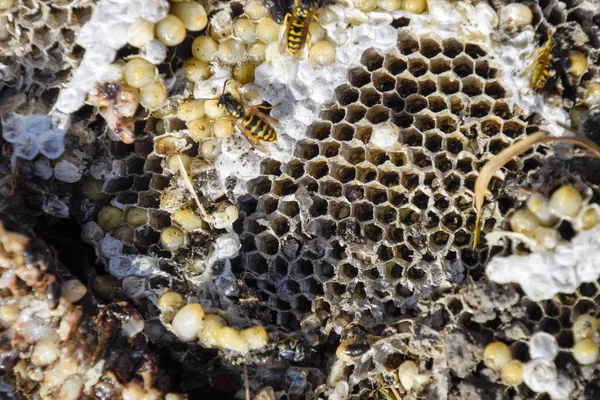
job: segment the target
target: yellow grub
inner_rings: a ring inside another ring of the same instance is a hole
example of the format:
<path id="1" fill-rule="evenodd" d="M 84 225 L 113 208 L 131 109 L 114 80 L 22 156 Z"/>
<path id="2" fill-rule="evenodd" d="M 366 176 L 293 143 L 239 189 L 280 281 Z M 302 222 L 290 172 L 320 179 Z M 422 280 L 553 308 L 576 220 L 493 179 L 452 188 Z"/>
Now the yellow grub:
<path id="1" fill-rule="evenodd" d="M 200 342 L 209 347 L 214 347 L 218 345 L 217 341 L 217 337 L 220 337 L 221 329 L 227 325 L 225 320 L 218 315 L 214 314 L 206 314 L 202 327 L 198 333 L 198 338 Z"/>
<path id="2" fill-rule="evenodd" d="M 157 80 L 144 86 L 140 90 L 140 104 L 147 109 L 152 111 L 160 108 L 164 106 L 167 100 L 167 92 L 164 84 L 161 80 Z"/>
<path id="3" fill-rule="evenodd" d="M 575 187 L 567 185 L 558 189 L 552 194 L 549 205 L 550 210 L 556 215 L 562 217 L 575 217 L 583 206 L 583 200 L 581 195 Z"/>
<path id="4" fill-rule="evenodd" d="M 255 326 L 250 328 L 244 329 L 241 333 L 242 336 L 246 341 L 250 350 L 259 350 L 267 346 L 268 339 L 268 335 L 264 327 L 260 326 Z"/>
<path id="5" fill-rule="evenodd" d="M 179 310 L 185 306 L 185 301 L 182 295 L 176 292 L 168 291 L 162 294 L 159 298 L 157 305 L 162 312 L 174 310 Z"/>
<path id="6" fill-rule="evenodd" d="M 421 14 L 426 11 L 427 7 L 427 0 L 403 0 L 403 2 L 402 9 L 409 12 L 416 14 Z"/>
<path id="7" fill-rule="evenodd" d="M 205 116 L 204 118 L 200 118 L 192 121 L 187 124 L 188 128 L 188 135 L 194 140 L 198 142 L 202 141 L 211 137 L 212 137 L 212 127 L 210 122 Z"/>
<path id="8" fill-rule="evenodd" d="M 193 40 L 192 47 L 192 53 L 195 58 L 201 61 L 208 63 L 211 61 L 218 48 L 218 44 L 216 40 L 208 36 L 200 36 Z"/>
<path id="9" fill-rule="evenodd" d="M 181 209 L 175 212 L 172 216 L 173 220 L 184 230 L 190 232 L 201 229 L 205 225 L 203 221 L 192 209 L 187 208 L 185 209 Z"/>
<path id="10" fill-rule="evenodd" d="M 512 360 L 501 370 L 500 374 L 502 379 L 504 383 L 510 386 L 517 386 L 523 382 L 524 364 L 517 360 Z"/>
<path id="11" fill-rule="evenodd" d="M 205 112 L 204 107 L 204 102 L 192 100 L 193 101 L 186 101 L 179 103 L 177 110 L 177 118 L 178 118 L 186 122 L 189 122 L 200 118 L 204 116 Z"/>
<path id="12" fill-rule="evenodd" d="M 115 230 L 121 226 L 123 222 L 123 211 L 116 207 L 112 206 L 105 206 L 100 210 L 98 214 L 97 221 L 98 225 L 105 229 L 111 230 Z"/>
<path id="13" fill-rule="evenodd" d="M 322 66 L 330 65 L 335 61 L 336 51 L 334 46 L 328 40 L 323 40 L 312 46 L 311 51 L 312 59 L 318 64 Z"/>
<path id="14" fill-rule="evenodd" d="M 186 78 L 192 82 L 198 82 L 203 81 L 209 78 L 212 74 L 209 64 L 196 58 L 190 58 L 184 63 L 184 67 L 186 72 Z"/>
<path id="15" fill-rule="evenodd" d="M 156 24 L 155 29 L 155 35 L 157 39 L 167 46 L 176 46 L 184 41 L 186 34 L 186 29 L 183 22 L 179 18 L 170 14 Z"/>
<path id="16" fill-rule="evenodd" d="M 200 31 L 207 27 L 208 21 L 207 13 L 202 5 L 195 1 L 185 1 L 171 6 L 171 12 L 180 19 L 187 30 L 197 32 L 195 31 Z"/>
<path id="17" fill-rule="evenodd" d="M 148 221 L 148 217 L 147 212 L 145 209 L 137 207 L 132 207 L 127 210 L 125 217 L 125 222 L 131 226 L 135 228 L 141 226 L 146 225 Z"/>
<path id="18" fill-rule="evenodd" d="M 511 351 L 508 346 L 504 343 L 496 341 L 498 342 L 493 342 L 487 345 L 484 350 L 483 360 L 485 365 L 489 368 L 493 370 L 498 372 L 508 365 L 512 359 Z"/>
<path id="19" fill-rule="evenodd" d="M 216 337 L 217 346 L 222 348 L 228 350 L 244 354 L 248 352 L 249 348 L 249 345 L 246 340 L 239 331 L 230 327 L 225 326 L 221 328 Z"/>
<path id="20" fill-rule="evenodd" d="M 166 250 L 173 251 L 178 249 L 184 246 L 185 242 L 185 235 L 179 228 L 173 227 L 168 227 L 161 232 L 160 239 L 160 243 L 162 247 Z"/>
<path id="21" fill-rule="evenodd" d="M 128 30 L 128 44 L 134 47 L 138 48 L 142 48 L 154 39 L 154 24 L 150 22 L 143 19 L 139 19 L 131 24 Z"/>
<path id="22" fill-rule="evenodd" d="M 265 43 L 269 43 L 274 42 L 278 39 L 281 26 L 279 25 L 269 17 L 264 17 L 258 24 L 256 31 L 257 38 L 261 41 Z"/>

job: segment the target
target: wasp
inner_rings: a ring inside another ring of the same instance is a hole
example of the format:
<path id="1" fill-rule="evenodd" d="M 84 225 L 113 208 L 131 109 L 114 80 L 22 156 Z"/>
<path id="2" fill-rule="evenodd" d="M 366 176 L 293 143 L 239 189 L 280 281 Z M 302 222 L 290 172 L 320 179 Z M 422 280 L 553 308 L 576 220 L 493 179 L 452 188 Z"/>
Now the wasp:
<path id="1" fill-rule="evenodd" d="M 530 80 L 530 87 L 535 90 L 540 90 L 545 86 L 550 74 L 549 70 L 551 65 L 552 55 L 552 51 L 555 45 L 552 39 L 552 35 L 549 29 L 547 34 L 548 38 L 545 44 L 541 47 L 535 50 L 528 58 L 536 57 L 520 75 L 522 78 L 529 70 L 533 68 L 532 74 Z"/>
<path id="2" fill-rule="evenodd" d="M 318 21 L 315 14 L 319 7 L 319 0 L 294 0 L 294 6 L 291 12 L 286 15 L 284 22 L 286 26 L 286 31 L 284 36 L 284 40 L 282 40 L 280 49 L 283 54 L 286 48 L 292 56 L 296 57 L 303 48 L 306 43 L 308 43 L 309 51 L 309 56 L 312 66 L 312 60 L 310 54 L 311 44 L 309 29 L 310 24 L 312 20 Z"/>
<path id="3" fill-rule="evenodd" d="M 226 81 L 223 87 L 223 93 L 218 99 L 218 106 L 224 109 L 230 119 L 238 128 L 254 148 L 260 148 L 270 154 L 270 151 L 260 142 L 275 142 L 277 139 L 277 134 L 274 127 L 280 128 L 279 122 L 268 114 L 273 107 L 266 105 L 250 106 L 243 101 L 238 101 L 232 94 L 224 91 L 228 81 Z"/>

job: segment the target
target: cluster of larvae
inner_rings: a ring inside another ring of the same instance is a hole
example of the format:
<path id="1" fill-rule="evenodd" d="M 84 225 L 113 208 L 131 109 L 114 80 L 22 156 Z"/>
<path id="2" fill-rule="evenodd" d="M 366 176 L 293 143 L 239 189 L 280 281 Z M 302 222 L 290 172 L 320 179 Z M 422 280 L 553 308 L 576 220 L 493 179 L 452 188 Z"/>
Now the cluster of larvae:
<path id="1" fill-rule="evenodd" d="M 166 326 L 170 326 L 171 331 L 182 341 L 188 342 L 197 340 L 206 347 L 215 347 L 243 354 L 253 351 L 264 349 L 268 342 L 268 334 L 263 326 L 253 326 L 240 331 L 228 326 L 226 321 L 217 314 L 205 314 L 203 308 L 198 304 L 186 304 L 182 295 L 178 293 L 169 291 L 162 294 L 158 301 L 158 307 L 161 311 L 161 320 Z"/>
<path id="2" fill-rule="evenodd" d="M 570 221 L 577 230 L 589 230 L 600 223 L 599 209 L 596 204 L 585 205 L 581 194 L 574 186 L 566 185 L 554 191 L 549 199 L 537 192 L 532 192 L 526 203 L 525 209 L 515 212 L 510 219 L 510 224 L 512 231 L 521 233 L 534 240 L 538 245 L 547 250 L 552 250 L 559 244 L 562 239 L 556 228 L 564 220 Z"/>

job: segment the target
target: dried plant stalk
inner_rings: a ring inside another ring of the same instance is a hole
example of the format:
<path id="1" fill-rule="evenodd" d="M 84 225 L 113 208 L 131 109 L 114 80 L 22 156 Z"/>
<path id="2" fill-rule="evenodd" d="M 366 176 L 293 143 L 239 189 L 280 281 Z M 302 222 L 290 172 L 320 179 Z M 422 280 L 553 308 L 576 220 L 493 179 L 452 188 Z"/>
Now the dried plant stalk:
<path id="1" fill-rule="evenodd" d="M 177 155 L 178 166 L 185 185 L 190 192 L 196 203 L 200 212 L 201 212 L 202 217 L 206 217 L 207 214 L 203 206 L 200 201 L 198 196 L 188 175 L 180 155 Z"/>
<path id="2" fill-rule="evenodd" d="M 475 206 L 477 214 L 473 245 L 473 249 L 479 244 L 481 228 L 481 213 L 484 201 L 485 195 L 491 179 L 499 169 L 503 167 L 510 159 L 523 153 L 538 144 L 557 142 L 561 141 L 575 144 L 588 150 L 596 157 L 600 159 L 600 146 L 586 137 L 566 126 L 560 123 L 557 124 L 575 135 L 568 137 L 550 137 L 544 132 L 540 131 L 533 134 L 503 150 L 484 165 L 480 171 L 475 184 Z"/>

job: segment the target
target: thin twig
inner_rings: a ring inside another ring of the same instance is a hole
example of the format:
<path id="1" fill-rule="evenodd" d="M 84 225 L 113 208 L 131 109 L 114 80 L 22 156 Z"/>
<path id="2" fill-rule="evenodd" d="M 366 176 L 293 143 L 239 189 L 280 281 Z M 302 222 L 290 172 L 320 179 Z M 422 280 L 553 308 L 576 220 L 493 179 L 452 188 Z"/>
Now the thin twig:
<path id="1" fill-rule="evenodd" d="M 180 172 L 186 186 L 192 195 L 203 217 L 207 217 L 207 214 L 196 192 L 188 175 L 180 155 L 176 155 Z"/>

